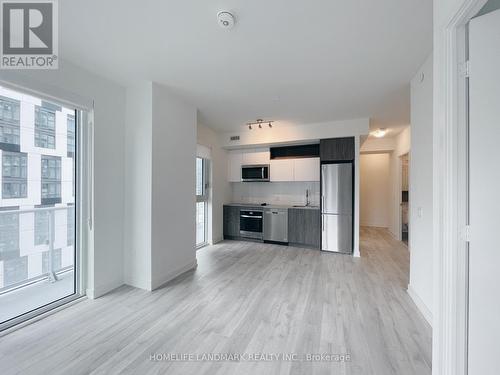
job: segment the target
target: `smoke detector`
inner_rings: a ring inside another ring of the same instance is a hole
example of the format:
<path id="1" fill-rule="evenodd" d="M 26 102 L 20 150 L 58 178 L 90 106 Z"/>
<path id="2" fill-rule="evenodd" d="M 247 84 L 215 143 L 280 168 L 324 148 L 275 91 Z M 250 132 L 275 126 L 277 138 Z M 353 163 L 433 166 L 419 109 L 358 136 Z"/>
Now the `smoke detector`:
<path id="1" fill-rule="evenodd" d="M 230 29 L 234 26 L 235 22 L 234 16 L 229 12 L 225 11 L 219 11 L 217 15 L 218 22 L 221 27 L 225 29 Z"/>

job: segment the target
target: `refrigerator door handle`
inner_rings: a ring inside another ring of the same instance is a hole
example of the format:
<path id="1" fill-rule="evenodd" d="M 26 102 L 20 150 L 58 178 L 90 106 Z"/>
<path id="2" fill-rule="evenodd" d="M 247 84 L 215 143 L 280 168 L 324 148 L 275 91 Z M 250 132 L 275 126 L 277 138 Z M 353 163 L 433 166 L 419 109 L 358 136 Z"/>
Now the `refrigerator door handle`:
<path id="1" fill-rule="evenodd" d="M 324 217 L 322 214 L 321 218 L 322 224 L 322 231 L 324 231 Z"/>

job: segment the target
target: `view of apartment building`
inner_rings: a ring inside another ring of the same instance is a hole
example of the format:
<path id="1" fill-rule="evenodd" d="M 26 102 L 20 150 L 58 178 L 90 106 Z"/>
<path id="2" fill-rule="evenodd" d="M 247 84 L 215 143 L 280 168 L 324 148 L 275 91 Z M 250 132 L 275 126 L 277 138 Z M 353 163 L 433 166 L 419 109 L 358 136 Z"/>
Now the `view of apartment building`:
<path id="1" fill-rule="evenodd" d="M 74 263 L 74 197 L 75 111 L 42 100 L 4 87 L 0 87 L 0 156 L 2 167 L 0 178 L 0 291 L 64 270 L 71 270 Z"/>

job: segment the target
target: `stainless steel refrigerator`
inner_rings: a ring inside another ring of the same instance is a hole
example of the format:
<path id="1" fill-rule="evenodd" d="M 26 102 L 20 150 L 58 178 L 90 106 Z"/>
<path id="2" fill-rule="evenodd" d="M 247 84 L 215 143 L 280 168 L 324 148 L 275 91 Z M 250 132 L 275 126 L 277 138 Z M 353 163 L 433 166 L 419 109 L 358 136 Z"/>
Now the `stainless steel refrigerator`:
<path id="1" fill-rule="evenodd" d="M 350 163 L 321 164 L 321 210 L 322 240 L 321 249 L 327 251 L 345 253 L 352 253 L 353 249 L 353 164 Z"/>

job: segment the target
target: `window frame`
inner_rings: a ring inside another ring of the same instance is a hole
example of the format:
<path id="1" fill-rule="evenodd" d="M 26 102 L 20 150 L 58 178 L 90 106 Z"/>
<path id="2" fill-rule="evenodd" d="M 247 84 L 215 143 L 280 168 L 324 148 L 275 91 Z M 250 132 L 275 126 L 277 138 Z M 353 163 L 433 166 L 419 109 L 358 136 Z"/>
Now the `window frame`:
<path id="1" fill-rule="evenodd" d="M 41 106 L 36 105 L 34 114 L 35 114 L 34 126 L 35 130 L 34 139 L 34 143 L 35 147 L 56 150 L 56 115 L 54 111 L 48 108 Z M 42 126 L 39 119 L 40 112 L 53 115 L 54 119 L 53 124 L 53 128 L 46 126 Z M 53 147 L 49 147 L 49 139 L 53 137 Z M 39 141 L 45 138 L 46 145 L 41 145 Z"/>
<path id="2" fill-rule="evenodd" d="M 67 156 L 69 157 L 73 157 L 75 152 L 75 138 L 76 120 L 75 115 L 72 115 L 68 114 L 66 118 L 67 132 L 66 143 L 67 141 Z M 70 131 L 70 121 L 72 124 L 72 128 Z"/>
<path id="3" fill-rule="evenodd" d="M 2 199 L 23 199 L 27 198 L 28 180 L 28 157 L 27 153 L 8 151 L 3 151 L 2 154 L 1 166 L 2 168 Z M 11 189 L 5 189 L 6 184 L 11 185 L 18 185 L 19 194 L 15 196 L 11 194 L 7 195 L 7 191 L 11 192 Z M 18 160 L 17 169 L 18 167 L 20 176 L 12 176 L 12 170 L 15 166 L 13 161 L 16 157 Z M 6 165 L 5 166 L 6 159 L 10 159 L 10 173 L 7 174 L 5 173 Z M 23 175 L 23 168 L 25 176 L 21 176 Z M 20 188 L 24 185 L 24 189 Z"/>
<path id="4" fill-rule="evenodd" d="M 7 145 L 11 145 L 20 146 L 20 101 L 18 100 L 2 96 L 0 96 L 0 112 L 1 110 L 0 119 L 0 144 Z M 3 109 L 4 105 L 10 105 L 18 109 L 17 111 L 13 111 L 15 115 L 11 119 L 7 119 L 3 118 Z M 4 138 L 6 135 L 5 129 L 9 129 L 11 138 L 13 137 L 16 138 L 14 142 L 10 139 L 9 141 L 5 141 Z"/>
<path id="5" fill-rule="evenodd" d="M 53 90 L 53 86 L 37 85 L 32 89 L 28 88 L 34 83 L 30 80 L 18 79 L 16 83 L 0 80 L 0 85 L 23 94 L 31 95 L 51 103 L 58 103 L 66 107 L 75 108 L 75 146 L 76 152 L 73 158 L 74 167 L 73 171 L 75 196 L 74 205 L 75 214 L 74 251 L 74 265 L 75 269 L 74 286 L 74 293 L 60 299 L 26 312 L 21 315 L 0 323 L 0 335 L 20 325 L 28 324 L 53 310 L 58 309 L 65 305 L 83 300 L 87 291 L 87 280 L 89 269 L 87 265 L 87 256 L 93 253 L 93 188 L 94 174 L 93 170 L 94 156 L 93 127 L 94 111 L 92 99 L 81 97 L 63 89 Z M 17 149 L 8 149 L 7 151 L 20 151 Z M 69 100 L 57 99 L 62 96 Z M 4 149 L 1 143 L 0 149 Z"/>
<path id="6" fill-rule="evenodd" d="M 42 204 L 47 204 L 60 203 L 62 197 L 61 193 L 62 185 L 62 164 L 61 157 L 57 156 L 41 155 L 41 161 L 40 165 L 41 173 L 41 196 Z M 49 177 L 44 176 L 44 162 L 48 163 L 47 164 L 46 169 L 49 173 Z M 55 186 L 56 193 L 54 194 L 50 193 L 48 186 Z M 53 168 L 56 177 L 50 177 L 50 173 Z M 48 193 L 44 193 L 44 184 L 47 188 Z M 54 166 L 50 166 L 51 162 L 55 162 L 57 164 Z"/>

